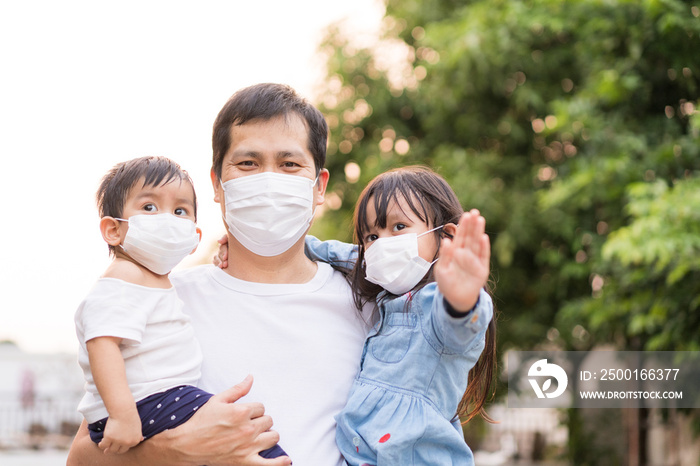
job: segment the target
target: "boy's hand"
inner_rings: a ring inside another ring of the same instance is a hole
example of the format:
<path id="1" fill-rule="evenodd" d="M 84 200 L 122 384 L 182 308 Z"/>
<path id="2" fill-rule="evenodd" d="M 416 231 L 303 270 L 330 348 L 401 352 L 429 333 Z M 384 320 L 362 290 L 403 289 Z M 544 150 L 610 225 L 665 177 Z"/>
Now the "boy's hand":
<path id="1" fill-rule="evenodd" d="M 214 265 L 222 269 L 226 269 L 228 266 L 228 239 L 227 235 L 225 235 L 217 241 L 220 245 L 217 254 L 213 255 L 212 261 Z"/>
<path id="2" fill-rule="evenodd" d="M 97 446 L 106 454 L 122 454 L 140 443 L 143 439 L 141 420 L 136 412 L 123 417 L 115 416 L 110 416 L 106 424 L 103 439 Z"/>
<path id="3" fill-rule="evenodd" d="M 439 259 L 435 266 L 435 275 L 438 286 L 447 301 L 456 311 L 466 313 L 476 305 L 481 290 L 486 284 L 490 269 L 490 242 L 488 237 L 485 233 L 485 220 L 475 208 L 463 214 L 461 218 L 453 239 L 446 238 L 442 240 Z"/>

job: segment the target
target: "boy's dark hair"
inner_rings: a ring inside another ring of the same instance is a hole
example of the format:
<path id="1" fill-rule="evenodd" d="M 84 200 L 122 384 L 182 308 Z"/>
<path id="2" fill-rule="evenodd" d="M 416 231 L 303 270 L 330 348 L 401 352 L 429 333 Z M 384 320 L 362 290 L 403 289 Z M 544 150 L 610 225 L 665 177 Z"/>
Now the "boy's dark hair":
<path id="1" fill-rule="evenodd" d="M 280 116 L 287 117 L 291 114 L 297 114 L 304 122 L 308 131 L 308 148 L 314 158 L 316 174 L 324 167 L 326 156 L 326 149 L 328 133 L 328 126 L 321 112 L 305 99 L 301 97 L 289 86 L 281 84 L 265 83 L 251 86 L 237 91 L 226 103 L 220 111 L 214 123 L 212 137 L 213 161 L 212 168 L 217 177 L 221 177 L 223 159 L 231 145 L 231 129 L 233 125 L 241 125 L 257 119 L 265 121 Z"/>
<path id="2" fill-rule="evenodd" d="M 146 156 L 119 163 L 114 166 L 103 178 L 96 194 L 96 201 L 100 218 L 105 217 L 122 218 L 125 203 L 131 191 L 140 179 L 145 179 L 142 187 L 163 185 L 175 181 L 186 181 L 193 187 L 194 217 L 197 218 L 197 202 L 192 180 L 187 172 L 181 168 L 179 164 L 165 157 L 155 156 Z M 109 246 L 110 252 L 114 252 L 114 246 Z"/>
<path id="3" fill-rule="evenodd" d="M 383 288 L 366 280 L 364 257 L 365 252 L 364 239 L 372 226 L 367 223 L 367 208 L 371 201 L 376 213 L 375 227 L 385 228 L 387 223 L 387 211 L 391 202 L 399 203 L 400 198 L 405 200 L 408 208 L 431 228 L 439 227 L 449 223 L 457 224 L 464 211 L 454 191 L 442 177 L 427 167 L 409 166 L 391 170 L 375 177 L 362 192 L 356 204 L 354 217 L 355 229 L 355 242 L 359 245 L 358 258 L 348 276 L 353 292 L 355 304 L 361 310 L 366 303 L 376 301 Z M 484 409 L 484 405 L 492 393 L 497 361 L 496 356 L 496 328 L 495 317 L 489 323 L 485 338 L 485 347 L 479 359 L 468 375 L 469 382 L 454 418 L 460 417 L 464 423 L 479 414 L 487 421 L 493 422 Z M 415 286 L 416 290 L 435 280 L 432 269 L 430 273 Z M 433 231 L 438 247 L 434 260 L 438 257 L 441 237 L 448 235 L 441 229 Z M 383 299 L 391 299 L 396 297 L 388 293 Z M 487 291 L 491 292 L 491 284 L 487 284 Z M 410 296 L 406 306 L 411 304 Z"/>

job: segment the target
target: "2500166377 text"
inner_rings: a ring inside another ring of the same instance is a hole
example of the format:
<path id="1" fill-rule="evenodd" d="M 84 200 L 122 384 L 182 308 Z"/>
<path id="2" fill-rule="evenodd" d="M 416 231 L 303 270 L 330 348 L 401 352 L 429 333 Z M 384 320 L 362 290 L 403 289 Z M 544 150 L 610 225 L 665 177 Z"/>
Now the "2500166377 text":
<path id="1" fill-rule="evenodd" d="M 624 381 L 637 380 L 646 381 L 661 380 L 666 381 L 673 380 L 677 380 L 680 369 L 674 368 L 660 369 L 662 368 L 656 368 L 654 369 L 602 369 L 601 371 L 600 380 L 608 380 L 612 381 L 619 380 L 626 380 Z M 584 373 L 590 371 L 581 371 L 581 380 L 586 380 Z"/>

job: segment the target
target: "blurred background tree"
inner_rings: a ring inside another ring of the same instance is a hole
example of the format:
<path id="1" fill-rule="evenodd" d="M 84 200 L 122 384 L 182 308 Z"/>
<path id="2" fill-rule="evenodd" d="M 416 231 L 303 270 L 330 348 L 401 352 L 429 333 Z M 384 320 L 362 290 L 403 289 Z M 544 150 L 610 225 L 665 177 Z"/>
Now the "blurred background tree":
<path id="1" fill-rule="evenodd" d="M 317 236 L 352 241 L 352 210 L 359 193 L 370 179 L 389 168 L 411 164 L 426 164 L 444 176 L 458 194 L 465 209 L 479 208 L 485 217 L 492 244 L 496 303 L 501 313 L 499 324 L 500 348 L 529 350 L 545 347 L 584 351 L 602 343 L 627 350 L 698 350 L 700 345 L 700 116 L 700 7 L 697 1 L 665 0 L 387 0 L 382 39 L 370 46 L 361 45 L 338 24 L 330 30 L 321 48 L 327 57 L 328 77 L 316 98 L 331 127 L 328 164 L 331 174 L 326 210 L 313 228 Z M 596 464 L 573 439 L 570 453 L 576 464 Z"/>

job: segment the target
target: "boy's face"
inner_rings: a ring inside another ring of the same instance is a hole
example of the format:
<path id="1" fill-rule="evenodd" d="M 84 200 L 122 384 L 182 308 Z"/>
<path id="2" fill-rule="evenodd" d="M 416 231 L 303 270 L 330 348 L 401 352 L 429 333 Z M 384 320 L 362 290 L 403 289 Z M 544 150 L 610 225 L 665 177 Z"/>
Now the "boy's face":
<path id="1" fill-rule="evenodd" d="M 167 213 L 190 220 L 195 222 L 195 199 L 193 186 L 189 182 L 175 179 L 166 184 L 143 186 L 144 178 L 141 178 L 130 191 L 124 205 L 123 218 L 128 220 L 131 216 L 144 214 L 149 215 Z"/>

